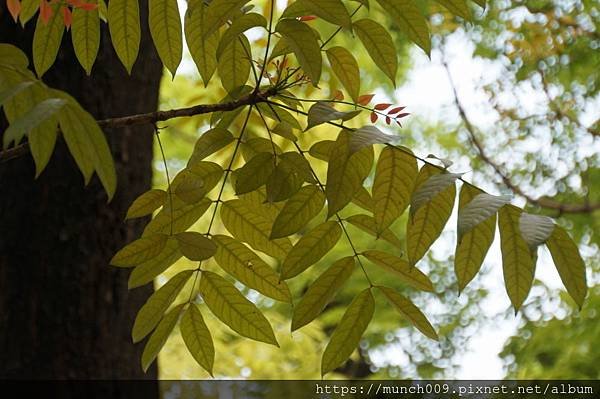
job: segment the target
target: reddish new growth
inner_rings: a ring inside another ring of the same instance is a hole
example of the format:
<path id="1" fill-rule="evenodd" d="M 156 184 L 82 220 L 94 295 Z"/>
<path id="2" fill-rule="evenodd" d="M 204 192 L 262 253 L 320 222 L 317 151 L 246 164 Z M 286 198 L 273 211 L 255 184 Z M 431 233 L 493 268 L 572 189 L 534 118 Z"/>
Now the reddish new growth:
<path id="1" fill-rule="evenodd" d="M 54 12 L 54 8 L 57 8 L 61 13 L 64 25 L 67 29 L 71 26 L 72 20 L 72 9 L 79 8 L 89 11 L 97 8 L 97 4 L 87 3 L 82 0 L 40 0 L 39 8 L 40 14 L 40 18 L 44 23 L 48 23 Z M 20 13 L 22 8 L 19 0 L 7 0 L 7 7 L 15 22 L 16 22 Z"/>
<path id="2" fill-rule="evenodd" d="M 376 123 L 381 115 L 383 118 L 384 116 L 386 124 L 390 125 L 393 121 L 397 123 L 401 128 L 402 126 L 400 120 L 406 117 L 411 113 L 401 112 L 407 107 L 403 106 L 397 106 L 393 107 L 393 104 L 387 103 L 378 103 L 371 109 L 370 119 L 372 123 Z M 370 103 L 374 96 L 373 94 L 369 94 L 365 95 L 361 95 L 357 100 L 357 104 L 364 106 Z"/>

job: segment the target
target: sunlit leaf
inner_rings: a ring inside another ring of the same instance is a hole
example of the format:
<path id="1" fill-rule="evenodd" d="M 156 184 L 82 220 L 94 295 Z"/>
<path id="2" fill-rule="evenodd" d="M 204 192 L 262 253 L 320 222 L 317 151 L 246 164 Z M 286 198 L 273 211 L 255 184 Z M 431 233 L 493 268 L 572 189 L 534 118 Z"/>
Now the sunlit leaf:
<path id="1" fill-rule="evenodd" d="M 467 201 L 462 209 L 459 206 L 458 228 L 457 228 L 459 240 L 468 232 L 487 219 L 496 214 L 499 208 L 506 204 L 510 203 L 511 196 L 495 196 L 485 193 L 481 192 Z M 473 188 L 465 185 L 463 190 L 473 190 Z"/>
<path id="2" fill-rule="evenodd" d="M 185 231 L 195 223 L 208 209 L 212 203 L 212 201 L 206 198 L 197 203 L 189 204 L 184 205 L 172 210 L 169 206 L 165 206 L 148 224 L 144 231 L 144 235 L 156 233 L 162 233 L 167 234 L 171 233 L 171 228 L 173 234 Z M 169 205 L 169 199 L 165 202 Z"/>
<path id="3" fill-rule="evenodd" d="M 180 328 L 181 334 L 185 344 L 189 351 L 197 362 L 212 376 L 213 374 L 213 369 L 215 353 L 212 337 L 197 306 L 191 303 L 181 319 Z"/>
<path id="4" fill-rule="evenodd" d="M 218 59 L 220 57 L 227 45 L 228 45 L 233 41 L 238 39 L 239 35 L 249 29 L 256 27 L 267 27 L 267 22 L 265 17 L 257 13 L 249 13 L 243 15 L 238 18 L 234 19 L 230 26 L 221 38 L 216 53 Z"/>
<path id="5" fill-rule="evenodd" d="M 90 75 L 99 49 L 100 41 L 100 17 L 97 9 L 89 10 L 78 8 L 73 9 L 73 20 L 71 28 L 71 34 L 73 47 L 77 58 L 88 75 Z"/>
<path id="6" fill-rule="evenodd" d="M 140 18 L 138 0 L 112 0 L 108 2 L 108 13 L 109 29 L 112 43 L 116 53 L 130 75 L 137 57 L 139 49 L 141 37 Z"/>
<path id="7" fill-rule="evenodd" d="M 229 93 L 246 84 L 251 70 L 251 47 L 246 35 L 238 35 L 238 39 L 231 42 L 225 47 L 218 61 L 217 67 L 223 88 Z"/>
<path id="8" fill-rule="evenodd" d="M 138 239 L 125 246 L 114 255 L 110 262 L 111 265 L 121 267 L 133 267 L 157 256 L 162 252 L 167 242 L 168 236 L 164 234 L 155 234 L 144 237 Z"/>
<path id="9" fill-rule="evenodd" d="M 181 61 L 183 48 L 181 19 L 178 6 L 177 0 L 148 0 L 148 10 L 149 8 L 148 22 L 150 29 L 150 33 L 160 58 L 165 66 L 171 73 L 174 78 L 177 69 Z"/>
<path id="10" fill-rule="evenodd" d="M 361 19 L 353 23 L 353 28 L 362 43 L 370 56 L 380 70 L 388 76 L 394 85 L 398 67 L 397 51 L 393 40 L 388 30 L 375 21 L 370 19 Z"/>
<path id="11" fill-rule="evenodd" d="M 211 258 L 216 252 L 217 248 L 214 242 L 200 233 L 194 232 L 184 232 L 174 235 L 178 242 L 181 253 L 187 258 L 193 261 L 202 261 Z"/>
<path id="12" fill-rule="evenodd" d="M 376 287 L 382 292 L 391 305 L 422 333 L 433 340 L 438 340 L 439 338 L 435 330 L 420 309 L 413 304 L 410 300 L 390 288 L 380 286 Z"/>
<path id="13" fill-rule="evenodd" d="M 356 101 L 360 93 L 360 72 L 358 63 L 350 51 L 343 47 L 337 46 L 327 49 L 326 53 L 330 64 L 333 71 L 350 95 L 353 100 Z"/>
<path id="14" fill-rule="evenodd" d="M 375 237 L 386 241 L 399 248 L 403 248 L 403 243 L 398 238 L 390 229 L 386 229 L 380 232 L 378 232 L 376 223 L 374 218 L 370 216 L 366 215 L 354 215 L 347 218 L 346 219 L 347 222 L 367 233 Z"/>
<path id="15" fill-rule="evenodd" d="M 175 327 L 183 308 L 183 305 L 179 305 L 170 311 L 161 321 L 147 342 L 141 357 L 143 371 L 146 372 L 150 365 L 155 359 Z"/>
<path id="16" fill-rule="evenodd" d="M 551 235 L 555 227 L 555 224 L 553 219 L 549 217 L 540 215 L 534 215 L 522 212 L 519 219 L 519 227 L 521 235 L 528 245 L 534 253 L 538 246 L 546 242 Z"/>
<path id="17" fill-rule="evenodd" d="M 201 277 L 199 285 L 199 290 L 202 297 L 206 304 L 214 315 L 234 331 L 243 336 L 254 340 L 278 346 L 278 344 L 270 324 L 258 308 L 238 291 L 233 284 L 213 272 L 203 271 Z"/>
<path id="18" fill-rule="evenodd" d="M 56 59 L 62 38 L 65 29 L 61 15 L 58 11 L 58 6 L 53 4 L 52 8 L 54 11 L 48 22 L 44 22 L 40 15 L 38 18 L 32 42 L 33 61 L 36 73 L 40 78 L 50 68 Z"/>
<path id="19" fill-rule="evenodd" d="M 340 0 L 296 0 L 287 7 L 282 14 L 282 18 L 290 18 L 314 15 L 334 24 L 349 28 L 351 24 L 350 16 L 346 8 Z"/>
<path id="20" fill-rule="evenodd" d="M 247 193 L 255 190 L 265 184 L 275 168 L 275 159 L 272 153 L 268 152 L 263 152 L 256 155 L 241 168 L 236 171 L 235 191 L 237 195 Z"/>
<path id="21" fill-rule="evenodd" d="M 360 110 L 346 111 L 348 112 L 338 111 L 328 103 L 323 101 L 318 101 L 311 106 L 308 112 L 307 121 L 307 130 L 324 123 L 337 120 L 347 121 L 357 116 L 361 112 Z"/>
<path id="22" fill-rule="evenodd" d="M 321 50 L 313 31 L 304 23 L 296 20 L 284 19 L 279 21 L 276 27 L 276 31 L 280 33 L 285 38 L 288 45 L 294 52 L 302 69 L 310 79 L 313 85 L 317 86 L 320 79 L 322 67 L 322 61 Z"/>
<path id="23" fill-rule="evenodd" d="M 182 257 L 177 240 L 173 237 L 169 237 L 165 245 L 159 254 L 143 263 L 135 267 L 130 276 L 128 283 L 128 288 L 131 289 L 150 283 L 155 278 L 166 270 L 178 260 Z"/>
<path id="24" fill-rule="evenodd" d="M 167 198 L 167 194 L 164 190 L 156 189 L 152 189 L 142 194 L 132 203 L 127 212 L 126 219 L 136 218 L 148 215 L 154 212 L 155 210 L 164 205 Z"/>
<path id="25" fill-rule="evenodd" d="M 432 283 L 427 276 L 414 266 L 410 266 L 408 262 L 396 256 L 377 250 L 371 250 L 363 252 L 363 254 L 368 260 L 399 277 L 406 283 L 417 289 L 430 292 L 434 291 Z"/>
<path id="26" fill-rule="evenodd" d="M 376 0 L 384 10 L 392 19 L 397 27 L 407 35 L 409 39 L 419 46 L 429 55 L 431 51 L 431 41 L 427 21 L 413 0 Z"/>
<path id="27" fill-rule="evenodd" d="M 323 208 L 325 201 L 325 196 L 319 187 L 313 185 L 308 185 L 303 187 L 293 196 L 286 202 L 283 208 L 276 218 L 271 231 L 270 239 L 285 237 L 295 233 L 299 231 L 315 217 Z"/>
<path id="28" fill-rule="evenodd" d="M 468 5 L 466 0 L 435 0 L 441 4 L 454 14 L 466 20 L 471 20 L 472 16 L 471 11 Z"/>
<path id="29" fill-rule="evenodd" d="M 184 25 L 184 29 L 186 41 L 191 56 L 201 76 L 205 86 L 207 86 L 217 67 L 216 51 L 220 38 L 218 28 L 208 31 L 206 17 L 206 11 L 207 7 L 202 0 L 193 0 L 188 2 L 188 7 L 185 14 Z M 204 31 L 211 33 L 205 36 Z"/>
<path id="30" fill-rule="evenodd" d="M 200 161 L 224 148 L 236 139 L 232 135 L 228 130 L 220 128 L 213 128 L 203 133 L 197 141 L 196 141 L 193 152 L 188 162 L 188 166 Z"/>
<path id="31" fill-rule="evenodd" d="M 171 186 L 175 194 L 182 200 L 187 203 L 191 203 L 198 202 L 212 190 L 221 179 L 224 172 L 221 166 L 216 163 L 204 161 L 198 161 L 189 166 L 179 173 L 173 181 Z"/>
<path id="32" fill-rule="evenodd" d="M 205 23 L 203 29 L 203 35 L 202 40 L 209 36 L 212 32 L 216 31 L 230 19 L 232 15 L 240 10 L 250 0 L 212 0 L 206 10 Z"/>

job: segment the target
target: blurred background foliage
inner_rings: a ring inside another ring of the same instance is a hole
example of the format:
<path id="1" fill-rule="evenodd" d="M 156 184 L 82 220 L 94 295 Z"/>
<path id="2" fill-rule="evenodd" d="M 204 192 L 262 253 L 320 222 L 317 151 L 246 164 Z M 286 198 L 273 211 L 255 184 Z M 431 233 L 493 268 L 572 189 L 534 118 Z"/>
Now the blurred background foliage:
<path id="1" fill-rule="evenodd" d="M 455 161 L 457 171 L 473 171 L 468 176 L 476 184 L 497 193 L 517 192 L 516 199 L 534 210 L 557 218 L 578 240 L 589 267 L 589 285 L 598 284 L 600 231 L 600 212 L 571 214 L 539 207 L 536 200 L 542 197 L 558 203 L 577 204 L 600 202 L 600 94 L 600 6 L 596 0 L 489 1 L 486 11 L 474 7 L 472 23 L 453 17 L 435 2 L 423 2 L 434 33 L 435 48 L 429 61 L 418 49 L 403 45 L 398 90 L 390 85 L 376 88 L 371 77 L 380 74 L 364 52 L 354 51 L 362 70 L 361 94 L 376 93 L 375 101 L 399 103 L 411 107 L 411 97 L 397 97 L 414 73 L 424 63 L 434 64 L 451 72 L 465 73 L 451 56 L 458 52 L 486 72 L 478 76 L 461 76 L 457 81 L 470 80 L 471 100 L 462 102 L 460 98 L 467 90 L 459 86 L 444 105 L 438 118 L 416 112 L 400 131 L 401 143 L 422 155 L 432 154 Z M 452 231 L 447 231 L 422 264 L 436 286 L 436 294 L 406 292 L 438 329 L 441 339 L 439 343 L 431 341 L 406 324 L 393 310 L 379 305 L 359 351 L 330 378 L 436 378 L 469 377 L 462 371 L 465 350 L 478 350 L 471 346 L 471 338 L 484 330 L 512 323 L 515 327 L 500 354 L 508 378 L 599 378 L 597 348 L 600 343 L 598 287 L 591 289 L 583 311 L 579 312 L 561 290 L 543 279 L 537 280 L 531 295 L 518 317 L 513 314 L 501 285 L 491 288 L 480 275 L 458 296 L 452 256 L 454 241 Z M 291 309 L 245 289 L 245 294 L 265 311 L 280 341 L 281 349 L 240 338 L 208 317 L 207 323 L 214 336 L 217 356 L 215 364 L 215 377 L 266 379 L 319 379 L 320 357 L 329 334 L 343 312 L 344 307 L 365 285 L 357 273 L 319 319 L 291 335 L 289 329 Z M 162 79 L 161 108 L 166 109 L 220 101 L 226 93 L 216 79 L 205 88 L 188 56 L 178 77 Z M 171 177 L 185 166 L 198 136 L 210 126 L 209 116 L 169 121 L 160 131 Z M 181 338 L 176 331 L 159 357 L 161 379 L 205 378 L 209 377 L 188 354 Z M 332 262 L 351 253 L 346 243 L 341 243 L 317 265 L 290 282 L 290 287 L 295 298 Z M 326 99 L 341 86 L 333 77 L 325 75 L 318 92 L 307 86 L 298 96 Z M 350 232 L 360 250 L 392 246 L 351 227 Z M 165 188 L 166 182 L 161 155 L 156 149 L 155 186 Z M 349 34 L 335 36 L 335 44 L 353 49 L 356 41 Z M 322 126 L 304 134 L 332 139 L 336 132 Z M 263 134 L 262 122 L 258 118 L 250 120 L 249 131 L 257 135 Z M 404 241 L 404 217 L 391 228 L 400 241 Z M 488 301 L 501 302 L 500 312 L 485 307 Z M 372 268 L 375 281 L 383 281 L 385 275 Z M 345 212 L 345 217 L 362 212 L 358 206 Z M 403 286 L 388 279 L 386 285 L 402 290 Z M 319 173 L 325 173 L 325 163 L 315 162 Z M 400 33 L 393 32 L 399 44 L 407 43 Z M 307 151 L 307 138 L 300 137 L 299 145 Z M 353 123 L 368 123 L 366 114 Z M 174 274 L 184 266 L 183 261 L 169 273 Z M 463 116 L 456 107 L 456 99 L 464 110 Z M 230 129 L 239 128 L 241 121 L 237 119 Z M 446 230 L 452 230 L 455 223 L 452 218 Z M 158 285 L 167 280 L 164 275 L 156 281 Z M 486 261 L 482 272 L 491 273 Z M 484 149 L 486 157 L 482 157 L 478 146 Z M 493 247 L 487 260 L 495 256 Z M 277 142 L 286 149 L 284 139 Z M 385 23 L 384 15 L 375 18 Z M 220 160 L 218 152 L 211 159 Z"/>

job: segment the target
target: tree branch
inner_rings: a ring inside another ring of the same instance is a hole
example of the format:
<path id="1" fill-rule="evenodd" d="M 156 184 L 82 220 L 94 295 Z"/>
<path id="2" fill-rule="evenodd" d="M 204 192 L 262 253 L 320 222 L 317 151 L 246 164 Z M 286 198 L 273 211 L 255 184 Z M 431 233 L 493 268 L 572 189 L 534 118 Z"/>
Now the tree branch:
<path id="1" fill-rule="evenodd" d="M 156 122 L 165 121 L 179 117 L 188 117 L 224 111 L 231 111 L 243 106 L 252 105 L 268 101 L 269 97 L 277 94 L 278 89 L 274 86 L 265 91 L 251 94 L 234 101 L 216 104 L 200 104 L 195 106 L 170 110 L 152 112 L 121 117 L 98 120 L 98 125 L 103 128 L 118 128 L 137 125 L 148 124 L 155 124 Z M 23 156 L 29 152 L 29 147 L 27 143 L 24 143 L 0 152 L 0 163 Z"/>
<path id="2" fill-rule="evenodd" d="M 467 117 L 465 109 L 460 101 L 457 90 L 449 69 L 447 62 L 443 59 L 442 63 L 446 70 L 454 98 L 454 102 L 463 123 L 469 136 L 470 141 L 477 151 L 480 159 L 485 163 L 492 167 L 495 172 L 502 180 L 504 184 L 516 194 L 524 198 L 530 203 L 538 206 L 544 208 L 556 210 L 560 213 L 590 213 L 600 209 L 600 203 L 588 203 L 580 204 L 564 203 L 546 197 L 535 198 L 524 192 L 517 184 L 513 183 L 511 179 L 491 157 L 487 153 L 484 147 L 477 137 L 475 128 Z"/>

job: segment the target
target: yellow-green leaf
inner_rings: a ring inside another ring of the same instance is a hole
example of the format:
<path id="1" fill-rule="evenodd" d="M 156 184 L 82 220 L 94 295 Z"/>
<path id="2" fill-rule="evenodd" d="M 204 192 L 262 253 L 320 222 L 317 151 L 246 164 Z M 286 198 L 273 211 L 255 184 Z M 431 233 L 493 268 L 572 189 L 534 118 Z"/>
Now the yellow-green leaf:
<path id="1" fill-rule="evenodd" d="M 245 85 L 248 79 L 251 69 L 251 47 L 246 35 L 240 34 L 237 39 L 229 43 L 224 49 L 218 61 L 217 67 L 223 88 L 229 93 Z"/>
<path id="2" fill-rule="evenodd" d="M 390 243 L 399 248 L 403 248 L 402 242 L 398 238 L 389 228 L 382 231 L 383 232 L 378 232 L 376 223 L 374 218 L 370 216 L 366 215 L 354 215 L 347 218 L 346 219 L 347 222 L 357 227 L 363 231 L 368 233 L 373 236 L 377 239 L 382 239 Z"/>
<path id="3" fill-rule="evenodd" d="M 188 163 L 188 167 L 200 161 L 224 148 L 236 139 L 232 135 L 228 130 L 220 128 L 213 128 L 203 133 L 197 141 L 196 141 L 193 152 Z"/>
<path id="4" fill-rule="evenodd" d="M 282 18 L 293 18 L 302 16 L 315 15 L 323 19 L 324 20 L 343 27 L 349 28 L 351 24 L 351 18 L 346 8 L 340 0 L 296 0 L 287 7 L 282 14 Z"/>
<path id="5" fill-rule="evenodd" d="M 141 39 L 140 18 L 138 0 L 112 0 L 108 2 L 108 13 L 109 29 L 112 42 L 117 55 L 125 67 L 129 75 L 137 58 Z"/>
<path id="6" fill-rule="evenodd" d="M 155 234 L 144 237 L 138 239 L 125 246 L 114 255 L 110 262 L 111 265 L 119 267 L 133 267 L 157 256 L 161 253 L 167 242 L 168 236 L 164 234 Z"/>
<path id="7" fill-rule="evenodd" d="M 206 37 L 203 32 L 208 31 L 206 25 L 206 11 L 207 7 L 204 3 L 204 0 L 189 1 L 184 20 L 184 27 L 186 42 L 193 60 L 197 67 L 205 86 L 207 86 L 217 67 L 216 51 L 220 38 L 218 29 L 213 29 Z"/>
<path id="8" fill-rule="evenodd" d="M 519 221 L 519 227 L 522 236 L 529 246 L 533 254 L 536 251 L 538 246 L 546 242 L 551 235 L 555 227 L 555 224 L 553 219 L 549 217 L 541 215 L 535 215 L 522 212 Z"/>
<path id="9" fill-rule="evenodd" d="M 266 184 L 267 196 L 267 201 L 272 202 L 277 202 L 285 200 L 289 198 L 299 190 L 305 180 L 296 166 L 298 164 L 290 159 L 290 157 L 284 157 L 285 154 L 279 157 L 279 162 L 267 180 Z"/>
<path id="10" fill-rule="evenodd" d="M 388 30 L 375 21 L 370 19 L 361 19 L 353 23 L 353 28 L 371 58 L 380 70 L 388 76 L 394 85 L 398 67 L 397 51 L 393 40 Z"/>
<path id="11" fill-rule="evenodd" d="M 408 153 L 391 147 L 387 147 L 382 150 L 377 163 L 372 191 L 374 204 L 373 208 L 376 225 L 376 232 L 380 233 L 384 231 L 404 212 L 408 205 L 412 194 L 418 173 L 418 167 L 416 159 Z M 411 151 L 407 149 L 404 151 Z"/>
<path id="12" fill-rule="evenodd" d="M 386 270 L 391 272 L 398 276 L 406 283 L 417 289 L 430 292 L 434 291 L 433 285 L 430 279 L 425 274 L 415 267 L 409 265 L 407 261 L 393 255 L 377 250 L 364 251 L 362 255 L 364 256 L 370 261 Z"/>
<path id="13" fill-rule="evenodd" d="M 352 274 L 356 265 L 354 257 L 350 256 L 336 261 L 333 265 L 319 276 L 310 286 L 298 304 L 294 307 L 291 328 L 292 332 L 308 324 L 313 320 L 320 315 L 327 305 L 335 296 Z"/>
<path id="14" fill-rule="evenodd" d="M 370 173 L 372 167 L 374 154 L 372 147 L 368 147 L 350 155 L 348 132 L 342 131 L 330 152 L 327 174 L 326 196 L 328 201 L 328 218 L 346 206 L 354 197 L 356 193 L 362 186 L 364 180 Z"/>
<path id="15" fill-rule="evenodd" d="M 217 248 L 214 242 L 200 233 L 194 232 L 183 232 L 175 235 L 178 242 L 181 253 L 187 258 L 193 261 L 202 261 L 211 258 L 216 252 Z"/>
<path id="16" fill-rule="evenodd" d="M 100 21 L 99 14 L 97 9 L 91 10 L 86 10 L 79 8 L 75 8 L 72 15 L 73 19 L 71 29 L 72 44 L 77 58 L 88 75 L 90 74 L 98 52 L 100 43 Z"/>
<path id="17" fill-rule="evenodd" d="M 326 53 L 330 64 L 333 71 L 350 95 L 353 100 L 356 101 L 360 93 L 360 72 L 358 63 L 352 53 L 343 47 L 337 46 L 327 49 Z"/>
<path id="18" fill-rule="evenodd" d="M 374 212 L 374 201 L 370 193 L 365 187 L 361 186 L 361 187 L 356 193 L 352 200 L 353 203 L 366 210 L 372 213 Z"/>
<path id="19" fill-rule="evenodd" d="M 518 310 L 527 297 L 532 285 L 535 271 L 535 262 L 529 246 L 522 236 L 519 227 L 520 209 L 511 205 L 506 205 L 499 210 L 499 226 L 504 277 L 505 284 L 508 295 L 515 309 Z"/>
<path id="20" fill-rule="evenodd" d="M 182 304 L 171 310 L 161 321 L 145 345 L 141 360 L 144 372 L 146 372 L 150 365 L 155 359 L 175 327 L 184 305 Z"/>
<path id="21" fill-rule="evenodd" d="M 161 60 L 174 77 L 177 69 L 181 61 L 183 45 L 181 20 L 177 0 L 148 0 L 149 13 L 148 20 L 151 36 Z"/>
<path id="22" fill-rule="evenodd" d="M 433 243 L 439 237 L 445 226 L 452 212 L 456 194 L 456 187 L 453 180 L 451 184 L 441 191 L 437 193 L 426 202 L 420 202 L 423 204 L 414 212 L 412 204 L 409 219 L 407 226 L 407 251 L 410 265 L 414 265 L 422 258 Z M 440 173 L 440 170 L 430 165 L 425 165 L 419 173 L 415 186 L 417 191 L 432 177 Z"/>
<path id="23" fill-rule="evenodd" d="M 459 213 L 457 230 L 458 238 L 459 242 L 463 235 L 471 230 L 481 223 L 497 213 L 498 209 L 504 205 L 510 203 L 510 196 L 494 196 L 480 191 L 469 185 L 464 184 L 460 194 L 465 196 L 462 209 L 459 205 Z"/>
<path id="24" fill-rule="evenodd" d="M 258 308 L 238 291 L 233 284 L 213 272 L 203 271 L 201 277 L 199 287 L 200 294 L 212 313 L 220 320 L 234 331 L 243 336 L 254 340 L 278 346 L 272 327 L 268 321 Z"/>
<path id="25" fill-rule="evenodd" d="M 426 19 L 413 0 L 376 0 L 384 10 L 392 19 L 398 28 L 406 34 L 408 38 L 424 50 L 429 55 L 431 51 L 431 42 L 428 24 Z"/>
<path id="26" fill-rule="evenodd" d="M 46 167 L 50 159 L 53 152 L 58 134 L 56 121 L 54 121 L 51 128 L 37 129 L 33 129 L 28 136 L 28 142 L 32 156 L 33 156 L 36 167 L 36 173 L 35 177 L 37 178 Z"/>
<path id="27" fill-rule="evenodd" d="M 203 161 L 199 161 L 182 170 L 175 178 L 171 184 L 171 188 L 178 198 L 187 203 L 194 203 L 203 199 L 217 184 L 220 181 L 224 171 L 220 165 L 212 162 Z"/>
<path id="28" fill-rule="evenodd" d="M 312 265 L 316 263 L 333 248 L 341 236 L 342 230 L 337 222 L 331 221 L 322 224 L 314 228 L 300 239 L 289 252 L 283 263 L 281 270 L 281 280 L 289 279 L 298 275 Z"/>
<path id="29" fill-rule="evenodd" d="M 223 203 L 221 209 L 221 217 L 223 224 L 232 235 L 239 240 L 247 243 L 254 249 L 261 251 L 278 259 L 284 259 L 292 248 L 291 242 L 286 238 L 281 238 L 270 240 L 269 235 L 271 229 L 272 221 L 258 209 L 241 200 L 231 200 Z"/>
<path id="30" fill-rule="evenodd" d="M 162 273 L 182 257 L 177 240 L 173 237 L 169 237 L 164 247 L 158 255 L 135 267 L 132 272 L 128 281 L 128 288 L 131 289 L 144 285 L 152 281 L 156 277 Z"/>
<path id="31" fill-rule="evenodd" d="M 239 195 L 253 191 L 264 185 L 269 177 L 272 173 L 275 167 L 275 159 L 272 153 L 266 152 L 262 152 L 253 157 L 241 168 L 236 171 L 235 190 L 236 194 Z"/>
<path id="32" fill-rule="evenodd" d="M 550 238 L 545 242 L 550 252 L 561 279 L 569 294 L 579 306 L 581 308 L 587 293 L 587 289 L 585 265 L 576 245 L 565 230 L 559 226 L 555 226 Z"/>
<path id="33" fill-rule="evenodd" d="M 40 4 L 40 0 L 21 0 L 21 11 L 19 14 L 19 19 L 23 28 L 27 22 L 34 16 L 38 9 Z"/>
<path id="34" fill-rule="evenodd" d="M 323 208 L 325 201 L 325 196 L 319 187 L 312 185 L 308 185 L 303 187 L 293 196 L 286 202 L 283 208 L 279 213 L 273 224 L 270 236 L 271 239 L 285 237 L 295 233 L 299 231 L 316 216 Z"/>
<path id="35" fill-rule="evenodd" d="M 233 41 L 238 39 L 239 35 L 249 29 L 256 27 L 267 27 L 267 22 L 265 17 L 257 13 L 247 13 L 233 20 L 230 26 L 221 38 L 216 53 L 219 59 L 225 47 Z"/>
<path id="36" fill-rule="evenodd" d="M 250 0 L 212 0 L 206 10 L 205 21 L 205 25 L 203 29 L 203 38 L 205 38 L 213 32 L 218 30 L 224 24 Z"/>
<path id="37" fill-rule="evenodd" d="M 474 206 L 472 202 L 478 198 L 488 199 L 480 196 L 485 194 L 480 190 L 469 184 L 463 184 L 459 196 L 458 225 L 457 229 L 459 233 L 455 254 L 454 268 L 458 283 L 460 293 L 479 271 L 489 249 L 493 241 L 495 233 L 497 208 L 475 204 Z"/>
<path id="38" fill-rule="evenodd" d="M 324 101 L 317 101 L 309 109 L 307 117 L 307 126 L 305 130 L 307 130 L 324 123 L 336 120 L 348 121 L 360 114 L 361 110 L 345 111 L 339 111 L 334 108 L 328 103 Z"/>
<path id="39" fill-rule="evenodd" d="M 262 115 L 277 122 L 284 122 L 294 129 L 300 130 L 301 126 L 297 119 L 289 112 L 281 107 L 276 103 L 270 104 L 260 103 L 255 105 L 256 107 Z"/>
<path id="40" fill-rule="evenodd" d="M 374 299 L 369 288 L 363 291 L 354 299 L 345 312 L 340 322 L 334 331 L 328 344 L 323 354 L 321 366 L 321 374 L 324 375 L 342 365 L 357 347 L 363 334 L 372 318 L 374 311 Z"/>
<path id="41" fill-rule="evenodd" d="M 134 344 L 140 341 L 144 338 L 157 326 L 170 305 L 174 302 L 181 291 L 194 272 L 193 270 L 187 270 L 177 274 L 161 287 L 152 294 L 138 312 L 134 324 L 132 331 L 132 337 Z"/>
<path id="42" fill-rule="evenodd" d="M 257 255 L 243 244 L 230 237 L 221 235 L 215 235 L 212 240 L 218 245 L 215 256 L 215 260 L 221 268 L 246 286 L 255 290 L 270 298 L 285 302 L 291 302 L 291 295 L 286 283 L 280 280 L 278 274 L 264 261 Z"/>
<path id="43" fill-rule="evenodd" d="M 417 328 L 421 332 L 428 337 L 434 340 L 440 340 L 435 330 L 420 309 L 416 306 L 408 299 L 390 288 L 379 286 L 377 288 L 383 293 L 386 298 L 394 308 Z"/>
<path id="44" fill-rule="evenodd" d="M 466 0 L 435 0 L 439 3 L 445 7 L 451 12 L 456 15 L 466 20 L 471 20 L 472 16 L 471 11 L 468 4 Z"/>
<path id="45" fill-rule="evenodd" d="M 162 233 L 167 234 L 171 233 L 171 227 L 173 235 L 174 234 L 185 231 L 195 223 L 208 209 L 211 205 L 212 201 L 206 198 L 197 203 L 189 204 L 178 207 L 171 212 L 171 208 L 166 206 L 151 220 L 146 227 L 143 234 L 146 235 L 156 233 Z"/>
<path id="46" fill-rule="evenodd" d="M 25 112 L 23 115 L 12 121 L 4 132 L 3 137 L 3 148 L 5 149 L 9 147 L 13 141 L 16 146 L 29 132 L 30 132 L 41 126 L 46 122 L 53 119 L 61 110 L 66 105 L 66 101 L 64 99 L 56 98 L 49 98 L 38 103 L 33 107 Z"/>
<path id="47" fill-rule="evenodd" d="M 63 23 L 62 15 L 59 11 L 59 5 L 51 5 L 53 12 L 48 21 L 45 23 L 39 15 L 38 18 L 32 44 L 33 60 L 36 73 L 40 78 L 52 66 L 57 56 L 65 27 Z"/>
<path id="48" fill-rule="evenodd" d="M 167 199 L 167 194 L 164 190 L 158 189 L 152 189 L 146 192 L 145 192 L 135 199 L 127 211 L 126 219 L 129 219 L 141 217 L 151 214 L 157 209 L 164 205 Z"/>
<path id="49" fill-rule="evenodd" d="M 309 154 L 313 157 L 327 162 L 330 158 L 330 154 L 332 150 L 335 145 L 336 141 L 330 140 L 322 140 L 324 141 L 319 141 L 313 144 L 309 150 Z"/>
<path id="50" fill-rule="evenodd" d="M 280 33 L 285 39 L 287 44 L 291 48 L 304 72 L 310 79 L 315 87 L 319 84 L 322 68 L 322 61 L 321 50 L 314 33 L 310 27 L 301 21 L 288 19 L 284 19 L 279 21 L 276 27 L 276 31 Z"/>
<path id="51" fill-rule="evenodd" d="M 191 303 L 181 319 L 180 328 L 181 334 L 185 344 L 189 351 L 197 362 L 212 376 L 213 374 L 213 369 L 215 353 L 212 337 L 199 309 L 196 305 Z"/>

